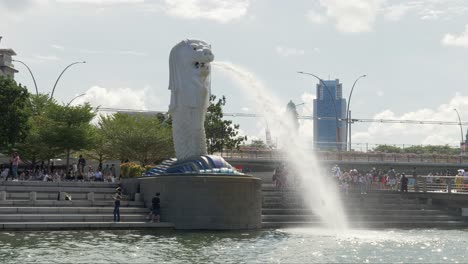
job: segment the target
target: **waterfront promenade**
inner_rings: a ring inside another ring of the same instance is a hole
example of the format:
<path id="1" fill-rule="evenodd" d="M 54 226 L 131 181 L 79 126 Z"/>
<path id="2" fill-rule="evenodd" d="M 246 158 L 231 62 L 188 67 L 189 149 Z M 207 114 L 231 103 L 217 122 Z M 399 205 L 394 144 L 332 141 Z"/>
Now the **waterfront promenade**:
<path id="1" fill-rule="evenodd" d="M 123 194 L 120 211 L 120 222 L 113 222 L 114 198 L 115 190 L 119 185 L 115 183 L 97 182 L 78 182 L 74 181 L 60 182 L 25 181 L 0 181 L 0 230 L 40 230 L 101 229 L 129 229 L 152 228 L 173 228 L 172 223 L 151 223 L 146 220 L 149 210 L 137 197 Z M 66 196 L 72 197 L 67 201 Z"/>

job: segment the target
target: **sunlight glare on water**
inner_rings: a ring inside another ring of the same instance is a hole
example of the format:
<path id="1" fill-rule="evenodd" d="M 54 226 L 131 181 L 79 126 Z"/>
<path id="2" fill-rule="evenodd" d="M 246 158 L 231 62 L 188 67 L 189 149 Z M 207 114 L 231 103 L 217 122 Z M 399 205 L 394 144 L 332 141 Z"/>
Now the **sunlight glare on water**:
<path id="1" fill-rule="evenodd" d="M 334 229 L 306 229 L 297 228 L 290 229 L 232 232 L 190 232 L 168 231 L 90 231 L 18 232 L 0 233 L 0 263 L 156 263 L 160 262 L 177 263 L 296 263 L 384 263 L 394 262 L 411 263 L 465 263 L 468 259 L 468 231 L 452 230 L 354 230 L 338 231 Z"/>

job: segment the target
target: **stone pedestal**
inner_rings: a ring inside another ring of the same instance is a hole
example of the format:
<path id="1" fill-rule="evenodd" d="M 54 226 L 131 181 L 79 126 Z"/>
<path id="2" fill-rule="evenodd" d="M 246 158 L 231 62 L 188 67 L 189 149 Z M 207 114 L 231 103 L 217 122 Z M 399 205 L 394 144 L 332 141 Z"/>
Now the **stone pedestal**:
<path id="1" fill-rule="evenodd" d="M 94 192 L 89 192 L 87 195 L 87 200 L 90 201 L 94 201 L 95 200 L 94 196 Z"/>
<path id="2" fill-rule="evenodd" d="M 161 221 L 174 223 L 176 229 L 234 230 L 251 229 L 261 229 L 261 215 L 262 203 L 261 180 L 250 176 L 216 174 L 212 175 L 185 175 L 164 175 L 152 177 L 140 178 L 140 192 L 147 208 L 151 207 L 151 201 L 156 192 L 160 192 L 161 208 Z"/>
<path id="3" fill-rule="evenodd" d="M 36 201 L 37 199 L 37 193 L 35 192 L 30 192 L 29 199 L 30 197 L 30 201 Z"/>

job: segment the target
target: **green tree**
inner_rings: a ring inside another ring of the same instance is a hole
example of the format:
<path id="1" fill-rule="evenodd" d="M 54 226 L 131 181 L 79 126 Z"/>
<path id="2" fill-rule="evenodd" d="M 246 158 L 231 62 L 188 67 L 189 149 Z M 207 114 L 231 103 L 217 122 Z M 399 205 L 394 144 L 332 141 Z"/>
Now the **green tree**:
<path id="1" fill-rule="evenodd" d="M 247 140 L 247 136 L 238 136 L 239 132 L 239 124 L 233 124 L 231 120 L 223 120 L 223 113 L 222 109 L 226 103 L 226 99 L 224 96 L 215 103 L 216 99 L 216 96 L 212 95 L 210 97 L 210 104 L 208 108 L 205 122 L 205 126 L 207 146 L 208 153 L 212 154 L 212 153 L 216 152 L 221 151 L 226 148 L 227 149 L 239 148 L 242 143 Z"/>
<path id="2" fill-rule="evenodd" d="M 402 149 L 398 147 L 389 145 L 380 145 L 375 148 L 374 147 L 374 151 L 380 152 L 391 153 L 398 153 L 402 152 Z"/>
<path id="3" fill-rule="evenodd" d="M 258 148 L 259 149 L 263 149 L 267 148 L 266 144 L 261 140 L 252 140 L 251 144 L 249 145 L 252 147 Z"/>
<path id="4" fill-rule="evenodd" d="M 17 148 L 21 155 L 22 159 L 31 161 L 32 168 L 38 161 L 43 160 L 48 160 L 55 157 L 59 153 L 46 143 L 47 131 L 45 126 L 48 122 L 45 113 L 50 105 L 56 104 L 56 102 L 49 99 L 49 96 L 44 94 L 37 95 L 30 95 L 30 116 L 28 120 L 28 125 L 30 129 L 23 142 L 17 144 Z"/>
<path id="5" fill-rule="evenodd" d="M 29 128 L 28 118 L 30 113 L 29 108 L 29 94 L 26 88 L 16 83 L 13 79 L 0 77 L 0 111 L 1 115 L 0 122 L 0 151 L 5 152 L 15 147 L 15 144 L 24 140 L 28 132 Z"/>
<path id="6" fill-rule="evenodd" d="M 174 156 L 174 151 L 170 126 L 162 121 L 163 119 L 157 116 L 135 115 L 117 113 L 111 116 L 101 116 L 101 120 L 99 126 L 107 143 L 106 153 L 112 157 L 122 161 L 126 159 L 139 161 L 143 165 L 151 163 L 156 163 L 170 157 Z"/>
<path id="7" fill-rule="evenodd" d="M 44 114 L 42 132 L 45 133 L 44 141 L 49 147 L 51 151 L 55 151 L 61 153 L 66 153 L 66 167 L 68 171 L 71 151 L 75 151 L 89 148 L 92 141 L 92 126 L 90 123 L 96 113 L 88 102 L 83 105 L 75 106 L 67 106 L 56 104 L 50 104 Z"/>

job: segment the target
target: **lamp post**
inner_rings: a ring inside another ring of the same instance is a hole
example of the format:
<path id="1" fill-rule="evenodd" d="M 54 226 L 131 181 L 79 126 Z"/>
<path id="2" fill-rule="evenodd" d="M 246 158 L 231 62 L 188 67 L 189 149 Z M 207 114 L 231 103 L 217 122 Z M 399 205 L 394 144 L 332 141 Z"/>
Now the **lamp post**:
<path id="1" fill-rule="evenodd" d="M 84 93 L 79 95 L 78 95 L 74 97 L 74 98 L 70 100 L 66 106 L 67 107 L 76 99 L 82 96 L 86 95 L 86 93 Z"/>
<path id="2" fill-rule="evenodd" d="M 348 99 L 348 103 L 346 113 L 347 132 L 346 135 L 350 135 L 346 137 L 346 138 L 348 142 L 348 151 L 351 151 L 351 123 L 350 109 L 349 111 L 351 99 L 353 92 L 355 86 L 358 81 L 362 78 L 368 76 L 366 75 L 362 75 L 356 79 L 351 89 Z"/>
<path id="3" fill-rule="evenodd" d="M 36 95 L 38 95 L 38 89 L 36 81 L 34 76 L 31 70 L 26 63 L 23 62 L 18 60 L 12 60 L 13 62 L 17 62 L 23 64 L 28 70 L 33 80 L 36 92 Z"/>
<path id="4" fill-rule="evenodd" d="M 463 131 L 461 119 L 458 111 L 456 110 L 458 109 L 454 109 L 454 110 L 457 114 L 459 122 L 461 137 L 461 141 L 460 146 L 461 150 L 461 154 L 463 154 L 462 144 L 464 144 L 463 135 Z"/>
<path id="5" fill-rule="evenodd" d="M 298 71 L 297 73 L 301 74 L 308 75 L 312 76 L 318 79 L 321 84 L 325 87 L 325 89 L 328 93 L 332 101 L 334 109 L 336 122 L 336 146 L 338 151 L 340 151 L 340 149 L 339 145 L 341 141 L 339 131 L 339 121 L 337 109 L 335 100 L 336 100 L 329 88 L 325 83 L 322 78 L 321 78 L 314 74 L 306 72 Z"/>
<path id="6" fill-rule="evenodd" d="M 64 69 L 58 77 L 53 87 L 52 92 L 50 98 L 51 99 L 53 98 L 54 92 L 58 82 L 64 73 L 67 69 L 74 65 L 83 63 L 83 64 L 87 62 L 85 61 L 79 61 L 81 62 L 76 62 L 72 63 L 66 67 Z"/>

